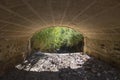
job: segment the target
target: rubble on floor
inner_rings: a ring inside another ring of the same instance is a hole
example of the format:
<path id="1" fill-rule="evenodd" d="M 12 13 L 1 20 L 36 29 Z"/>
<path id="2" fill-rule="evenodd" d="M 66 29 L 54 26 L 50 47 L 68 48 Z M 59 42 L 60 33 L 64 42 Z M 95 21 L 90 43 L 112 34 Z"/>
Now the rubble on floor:
<path id="1" fill-rule="evenodd" d="M 101 61 L 94 59 L 94 58 L 82 53 L 64 53 L 60 54 L 54 53 L 45 53 L 37 52 L 28 57 L 23 63 L 16 66 L 16 69 L 10 72 L 0 79 L 1 80 L 120 80 L 120 71 Z"/>

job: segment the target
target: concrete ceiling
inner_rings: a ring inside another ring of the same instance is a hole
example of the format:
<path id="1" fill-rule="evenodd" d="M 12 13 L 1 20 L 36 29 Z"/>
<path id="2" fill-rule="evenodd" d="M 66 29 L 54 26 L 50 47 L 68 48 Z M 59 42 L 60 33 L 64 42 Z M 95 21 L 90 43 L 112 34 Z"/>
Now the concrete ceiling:
<path id="1" fill-rule="evenodd" d="M 67 26 L 75 29 L 80 31 L 85 35 L 92 38 L 92 37 L 96 37 L 97 38 L 99 36 L 106 38 L 118 38 L 120 35 L 120 0 L 0 0 L 0 38 L 9 38 L 26 37 L 31 36 L 34 32 L 46 27 L 55 26 Z"/>

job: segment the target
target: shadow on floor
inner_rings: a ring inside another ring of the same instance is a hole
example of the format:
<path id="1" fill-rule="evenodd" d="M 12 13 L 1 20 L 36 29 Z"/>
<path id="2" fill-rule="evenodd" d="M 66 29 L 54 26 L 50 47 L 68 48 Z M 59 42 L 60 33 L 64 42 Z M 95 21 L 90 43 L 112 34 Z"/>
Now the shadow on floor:
<path id="1" fill-rule="evenodd" d="M 35 52 L 37 53 L 34 53 L 30 55 L 25 59 L 23 63 L 22 62 L 20 68 L 22 66 L 21 70 L 22 69 L 23 71 L 27 66 L 28 65 L 30 64 L 29 69 L 30 70 L 34 65 L 35 64 L 41 59 L 43 58 L 47 58 L 47 57 L 44 53 L 40 52 Z"/>
<path id="2" fill-rule="evenodd" d="M 120 80 L 120 71 L 119 71 L 116 69 L 112 67 L 111 67 L 103 62 L 100 61 L 93 58 L 90 59 L 83 64 L 81 68 L 75 69 L 68 68 L 60 69 L 59 71 L 55 72 L 48 71 L 38 72 L 27 71 L 21 70 L 16 69 L 16 68 L 4 76 L 0 78 L 0 80 Z"/>

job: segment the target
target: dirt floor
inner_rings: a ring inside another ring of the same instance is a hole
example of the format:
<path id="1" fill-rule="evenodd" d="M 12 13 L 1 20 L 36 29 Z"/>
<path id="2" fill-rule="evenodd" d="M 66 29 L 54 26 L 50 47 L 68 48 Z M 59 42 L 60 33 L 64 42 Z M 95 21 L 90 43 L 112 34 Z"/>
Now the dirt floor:
<path id="1" fill-rule="evenodd" d="M 0 80 L 120 80 L 120 71 L 101 61 L 94 59 L 94 58 L 82 53 L 64 53 L 60 54 L 54 53 L 45 53 L 37 52 L 28 57 L 22 64 L 16 65 L 16 68 L 4 76 L 0 78 Z"/>

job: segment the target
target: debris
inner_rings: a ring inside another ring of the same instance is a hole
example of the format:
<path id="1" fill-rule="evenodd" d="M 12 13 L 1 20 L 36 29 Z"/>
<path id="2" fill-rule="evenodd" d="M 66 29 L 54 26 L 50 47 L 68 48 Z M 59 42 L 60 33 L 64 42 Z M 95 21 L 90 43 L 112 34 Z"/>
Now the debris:
<path id="1" fill-rule="evenodd" d="M 103 62 L 100 61 L 88 56 L 89 55 L 78 53 L 72 53 L 68 54 L 64 53 L 58 54 L 52 53 L 43 53 L 39 52 L 34 54 L 33 54 L 27 59 L 29 60 L 25 60 L 23 63 L 16 66 L 17 70 L 14 70 L 6 75 L 1 79 L 0 80 L 120 80 L 120 72 L 112 67 L 111 67 Z"/>

